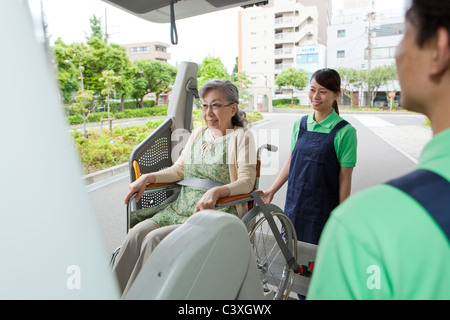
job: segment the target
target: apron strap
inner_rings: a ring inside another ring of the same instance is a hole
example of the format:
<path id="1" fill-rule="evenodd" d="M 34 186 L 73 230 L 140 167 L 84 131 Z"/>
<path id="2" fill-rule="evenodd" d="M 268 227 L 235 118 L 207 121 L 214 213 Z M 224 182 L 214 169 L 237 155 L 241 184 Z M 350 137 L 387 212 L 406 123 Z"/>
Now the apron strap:
<path id="1" fill-rule="evenodd" d="M 335 126 L 330 133 L 331 133 L 335 132 L 339 130 L 348 124 L 349 124 L 346 120 L 342 120 L 337 124 Z M 308 116 L 303 116 L 301 119 L 300 126 L 300 130 L 298 131 L 302 130 L 307 131 L 307 120 Z"/>
<path id="2" fill-rule="evenodd" d="M 301 130 L 307 131 L 307 120 L 308 116 L 306 116 L 308 115 L 304 116 L 301 118 L 300 129 Z"/>
<path id="3" fill-rule="evenodd" d="M 441 176 L 433 172 L 426 170 L 416 170 L 408 174 L 399 178 L 388 181 L 386 184 L 396 187 L 409 195 L 417 201 L 432 217 L 445 233 L 448 239 L 450 239 L 450 216 L 449 212 L 450 204 L 450 182 Z"/>
<path id="4" fill-rule="evenodd" d="M 346 120 L 342 120 L 337 124 L 335 126 L 330 133 L 332 133 L 336 132 L 348 124 L 349 124 Z"/>

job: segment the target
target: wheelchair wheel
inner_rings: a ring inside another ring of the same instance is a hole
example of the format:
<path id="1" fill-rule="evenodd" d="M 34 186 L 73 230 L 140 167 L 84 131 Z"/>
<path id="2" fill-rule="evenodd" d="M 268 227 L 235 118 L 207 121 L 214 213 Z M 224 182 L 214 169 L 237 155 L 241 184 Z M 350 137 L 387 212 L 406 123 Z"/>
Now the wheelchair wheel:
<path id="1" fill-rule="evenodd" d="M 265 293 L 273 293 L 275 300 L 287 299 L 289 295 L 294 279 L 295 274 L 288 264 L 272 232 L 280 232 L 283 240 L 289 250 L 295 259 L 297 259 L 297 242 L 295 230 L 289 218 L 283 214 L 281 209 L 274 205 L 268 204 L 267 205 L 277 226 L 277 230 L 273 231 L 259 208 L 255 207 L 244 216 L 243 220 L 249 230 L 250 241 L 253 248 L 261 280 Z"/>

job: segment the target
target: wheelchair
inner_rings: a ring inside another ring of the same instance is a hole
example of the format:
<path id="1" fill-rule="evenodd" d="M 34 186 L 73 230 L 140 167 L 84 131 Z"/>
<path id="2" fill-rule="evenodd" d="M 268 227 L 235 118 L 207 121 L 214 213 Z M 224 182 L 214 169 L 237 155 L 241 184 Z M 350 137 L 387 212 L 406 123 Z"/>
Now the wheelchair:
<path id="1" fill-rule="evenodd" d="M 278 148 L 269 144 L 265 144 L 257 149 L 256 179 L 254 189 L 251 193 L 227 197 L 218 200 L 216 204 L 216 210 L 244 203 L 248 204 L 249 211 L 242 216 L 241 220 L 247 229 L 251 246 L 255 256 L 261 283 L 265 294 L 277 300 L 282 299 L 287 299 L 291 291 L 295 275 L 298 274 L 305 277 L 309 277 L 313 268 L 313 261 L 304 266 L 297 263 L 297 236 L 292 223 L 279 207 L 273 204 L 264 204 L 261 198 L 263 192 L 258 190 L 261 164 L 261 155 L 263 151 L 276 152 Z M 170 115 L 170 106 L 169 104 L 168 119 L 134 149 L 130 155 L 129 164 L 131 183 L 139 178 L 143 173 L 154 172 L 172 165 L 170 150 L 174 147 L 173 142 L 174 121 L 178 115 Z M 148 185 L 140 201 L 136 202 L 133 196 L 127 205 L 127 232 L 129 231 L 131 211 L 147 208 L 174 201 L 181 186 L 175 183 L 157 183 Z M 180 104 L 186 108 L 182 112 L 182 117 L 192 113 L 192 99 L 196 94 L 191 77 L 180 87 L 185 89 L 186 103 Z M 116 248 L 111 259 L 111 265 L 113 265 L 120 248 Z M 189 121 L 184 121 L 184 130 L 190 130 Z M 180 71 L 175 84 L 175 89 L 180 76 Z"/>

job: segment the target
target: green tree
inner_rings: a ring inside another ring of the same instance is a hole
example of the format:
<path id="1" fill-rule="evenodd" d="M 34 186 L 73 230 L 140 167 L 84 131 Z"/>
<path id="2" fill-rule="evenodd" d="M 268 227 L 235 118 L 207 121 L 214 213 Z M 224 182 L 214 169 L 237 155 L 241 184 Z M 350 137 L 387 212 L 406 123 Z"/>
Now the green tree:
<path id="1" fill-rule="evenodd" d="M 90 36 L 86 37 L 87 42 L 88 41 L 94 37 L 96 37 L 101 40 L 103 41 L 104 40 L 103 36 L 103 32 L 101 24 L 101 18 L 97 18 L 94 14 L 92 18 L 90 18 L 90 24 L 91 32 L 92 32 Z"/>
<path id="2" fill-rule="evenodd" d="M 108 118 L 110 125 L 110 132 L 112 129 L 110 115 L 110 95 L 114 92 L 116 83 L 120 83 L 121 81 L 121 76 L 116 76 L 114 72 L 114 70 L 104 70 L 102 73 L 102 77 L 98 80 L 103 84 L 104 88 L 101 92 L 101 93 L 106 95 L 107 101 L 107 106 Z"/>
<path id="3" fill-rule="evenodd" d="M 336 70 L 339 74 L 341 78 L 341 85 L 344 90 L 343 91 L 344 95 L 348 96 L 350 98 L 352 107 L 354 104 L 354 99 L 353 92 L 359 88 L 361 87 L 362 83 L 359 75 L 359 71 L 357 69 L 353 68 L 337 68 Z"/>
<path id="4" fill-rule="evenodd" d="M 199 67 L 198 82 L 198 86 L 201 87 L 207 80 L 212 79 L 226 79 L 230 80 L 231 78 L 222 62 L 219 58 L 209 57 L 205 57 Z"/>
<path id="5" fill-rule="evenodd" d="M 74 99 L 78 102 L 73 105 L 71 109 L 82 114 L 83 120 L 83 131 L 86 136 L 86 121 L 88 116 L 94 111 L 95 105 L 93 102 L 93 96 L 94 92 L 91 90 L 85 90 L 85 76 L 84 76 L 86 68 L 85 67 L 89 58 L 93 55 L 90 50 L 84 43 L 74 43 L 66 49 L 67 53 L 69 59 L 77 68 L 79 74 L 80 88 L 77 93 L 77 97 Z"/>
<path id="6" fill-rule="evenodd" d="M 157 100 L 161 93 L 165 93 L 169 91 L 170 85 L 174 83 L 177 70 L 176 68 L 167 63 L 163 62 L 145 59 L 140 59 L 133 61 L 134 69 L 134 74 L 132 82 L 133 89 L 132 90 L 131 95 L 138 103 L 139 107 L 143 108 L 143 99 L 146 94 L 151 93 L 155 93 Z"/>
<path id="7" fill-rule="evenodd" d="M 107 70 L 113 70 L 116 76 L 121 76 L 121 81 L 115 84 L 115 88 L 116 94 L 120 97 L 121 101 L 121 110 L 123 113 L 124 109 L 125 97 L 127 93 L 129 94 L 132 90 L 132 78 L 134 74 L 134 69 L 133 65 L 127 56 L 125 47 L 113 43 L 106 46 L 106 51 L 103 58 L 106 63 L 104 67 Z"/>
<path id="8" fill-rule="evenodd" d="M 235 84 L 239 91 L 239 96 L 242 103 L 247 103 L 249 99 L 248 87 L 252 84 L 252 81 L 250 80 L 248 75 L 244 72 L 239 72 L 235 74 L 234 75 L 234 79 L 233 83 Z"/>
<path id="9" fill-rule="evenodd" d="M 78 81 L 79 73 L 76 64 L 74 64 L 73 57 L 69 51 L 69 47 L 59 37 L 55 42 L 54 49 L 56 62 L 57 66 L 59 87 L 61 96 L 63 100 L 67 103 L 71 101 L 73 93 L 79 90 L 80 86 L 79 79 Z"/>
<path id="10" fill-rule="evenodd" d="M 237 74 L 239 72 L 238 69 L 238 57 L 236 57 L 235 62 L 235 64 L 233 70 L 233 75 Z"/>
<path id="11" fill-rule="evenodd" d="M 76 103 L 74 103 L 70 108 L 81 114 L 83 119 L 83 132 L 84 136 L 87 136 L 86 123 L 86 121 L 89 116 L 93 111 L 92 103 L 91 103 L 93 99 L 93 91 L 91 90 L 81 90 L 81 89 L 77 92 L 77 96 L 75 97 Z"/>
<path id="12" fill-rule="evenodd" d="M 283 70 L 276 78 L 275 82 L 278 87 L 286 87 L 291 90 L 291 106 L 293 106 L 293 97 L 295 88 L 301 88 L 307 86 L 308 82 L 308 75 L 305 71 L 301 69 L 296 69 L 292 67 Z"/>
<path id="13" fill-rule="evenodd" d="M 395 67 L 391 66 L 379 66 L 381 67 L 376 67 L 370 70 L 371 71 L 365 70 L 360 70 L 360 77 L 364 82 L 365 88 L 368 93 L 370 105 L 372 108 L 373 102 L 380 87 L 387 85 L 389 81 L 396 79 L 396 75 L 397 73 Z"/>
<path id="14" fill-rule="evenodd" d="M 84 89 L 94 90 L 94 97 L 102 97 L 101 90 L 103 89 L 102 85 L 99 81 L 101 74 L 104 70 L 113 70 L 117 76 L 121 76 L 123 81 L 116 85 L 116 92 L 121 96 L 123 109 L 124 98 L 126 93 L 131 91 L 130 79 L 134 73 L 134 69 L 126 53 L 126 49 L 122 46 L 115 44 L 108 45 L 103 41 L 97 37 L 92 37 L 87 44 L 83 43 L 74 43 L 70 45 L 66 45 L 61 39 L 56 40 L 54 48 L 58 71 L 58 75 L 61 92 L 66 101 L 69 102 L 73 92 L 75 92 L 83 85 Z M 81 78 L 80 67 L 84 75 Z"/>

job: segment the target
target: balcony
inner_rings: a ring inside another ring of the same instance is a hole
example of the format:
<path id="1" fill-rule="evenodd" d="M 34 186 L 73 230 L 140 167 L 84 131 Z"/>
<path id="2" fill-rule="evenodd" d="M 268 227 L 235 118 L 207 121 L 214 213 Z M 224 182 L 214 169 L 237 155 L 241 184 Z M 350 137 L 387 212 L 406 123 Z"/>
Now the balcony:
<path id="1" fill-rule="evenodd" d="M 275 23 L 275 28 L 280 28 L 293 27 L 294 21 L 295 20 L 291 17 L 282 17 L 278 18 L 275 18 L 274 25 Z"/>
<path id="2" fill-rule="evenodd" d="M 289 43 L 293 43 L 295 38 L 294 37 L 295 33 L 293 32 L 284 32 L 282 33 L 275 33 L 274 39 L 274 43 L 277 44 Z"/>
<path id="3" fill-rule="evenodd" d="M 279 72 L 279 71 L 295 66 L 291 63 L 281 63 L 279 64 L 275 64 L 275 70 Z"/>
<path id="4" fill-rule="evenodd" d="M 275 50 L 274 54 L 276 59 L 291 58 L 293 57 L 293 49 L 291 48 L 278 48 L 280 49 L 275 49 Z"/>

